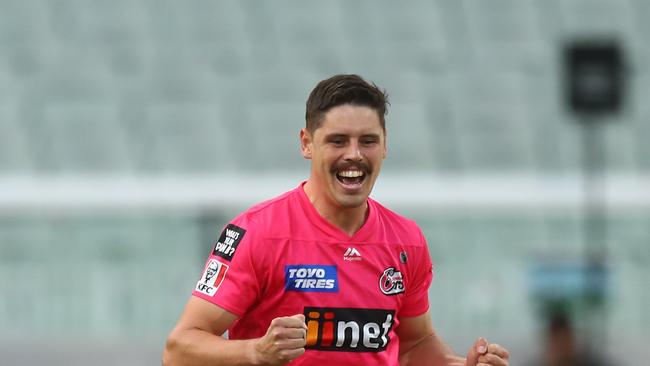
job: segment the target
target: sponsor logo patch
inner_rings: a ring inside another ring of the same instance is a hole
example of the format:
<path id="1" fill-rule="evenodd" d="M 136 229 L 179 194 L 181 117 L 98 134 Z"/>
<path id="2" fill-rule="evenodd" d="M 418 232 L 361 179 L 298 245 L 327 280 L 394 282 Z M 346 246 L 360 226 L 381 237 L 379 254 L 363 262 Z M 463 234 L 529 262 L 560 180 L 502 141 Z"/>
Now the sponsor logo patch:
<path id="1" fill-rule="evenodd" d="M 201 278 L 197 283 L 195 289 L 197 291 L 210 296 L 214 296 L 214 295 L 223 281 L 225 277 L 226 273 L 229 268 L 228 265 L 222 263 L 215 259 L 210 259 L 205 269 Z"/>
<path id="2" fill-rule="evenodd" d="M 338 284 L 337 267 L 328 265 L 287 265 L 285 268 L 285 291 L 312 292 L 338 292 Z"/>
<path id="3" fill-rule="evenodd" d="M 395 295 L 404 292 L 405 290 L 402 273 L 393 267 L 388 267 L 390 268 L 385 269 L 379 280 L 379 287 L 382 293 L 386 295 Z"/>
<path id="4" fill-rule="evenodd" d="M 228 224 L 221 234 L 219 239 L 215 245 L 213 252 L 213 255 L 218 256 L 229 261 L 231 261 L 239 243 L 244 236 L 246 232 L 246 230 L 237 226 L 232 224 Z"/>
<path id="5" fill-rule="evenodd" d="M 386 349 L 391 340 L 389 334 L 393 326 L 395 310 L 347 308 L 327 308 L 305 307 L 304 311 L 307 327 L 306 349 L 329 351 L 360 352 L 380 352 Z"/>
<path id="6" fill-rule="evenodd" d="M 356 248 L 352 247 L 348 247 L 346 251 L 343 256 L 344 261 L 358 261 L 362 260 L 361 254 L 360 253 Z"/>

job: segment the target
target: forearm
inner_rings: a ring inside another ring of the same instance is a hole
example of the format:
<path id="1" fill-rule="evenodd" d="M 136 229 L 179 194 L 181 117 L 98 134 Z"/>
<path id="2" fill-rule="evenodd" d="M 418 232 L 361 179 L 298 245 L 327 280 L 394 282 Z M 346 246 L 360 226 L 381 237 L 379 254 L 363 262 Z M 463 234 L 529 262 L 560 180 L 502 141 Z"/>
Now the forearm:
<path id="1" fill-rule="evenodd" d="M 163 366 L 203 366 L 207 365 L 214 366 L 226 365 L 233 366 L 240 366 L 259 365 L 258 360 L 255 359 L 254 340 L 228 340 L 224 338 L 199 329 L 193 329 L 189 330 L 176 330 L 172 332 L 167 341 L 163 356 Z"/>
<path id="2" fill-rule="evenodd" d="M 422 339 L 417 344 L 407 345 L 406 349 L 400 353 L 399 361 L 401 366 L 418 366 L 422 365 L 441 366 L 464 365 L 465 359 L 455 354 L 451 348 L 441 339 L 434 333 Z"/>

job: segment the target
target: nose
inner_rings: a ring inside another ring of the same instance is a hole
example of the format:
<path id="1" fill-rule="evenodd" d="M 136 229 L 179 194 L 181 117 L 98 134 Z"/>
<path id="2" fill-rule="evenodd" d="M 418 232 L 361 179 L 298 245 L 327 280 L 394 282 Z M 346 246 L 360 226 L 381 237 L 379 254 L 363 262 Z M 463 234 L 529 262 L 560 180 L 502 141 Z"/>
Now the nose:
<path id="1" fill-rule="evenodd" d="M 350 161 L 362 161 L 363 159 L 360 147 L 358 142 L 356 141 L 351 141 L 348 145 L 345 151 L 344 155 L 344 159 Z"/>

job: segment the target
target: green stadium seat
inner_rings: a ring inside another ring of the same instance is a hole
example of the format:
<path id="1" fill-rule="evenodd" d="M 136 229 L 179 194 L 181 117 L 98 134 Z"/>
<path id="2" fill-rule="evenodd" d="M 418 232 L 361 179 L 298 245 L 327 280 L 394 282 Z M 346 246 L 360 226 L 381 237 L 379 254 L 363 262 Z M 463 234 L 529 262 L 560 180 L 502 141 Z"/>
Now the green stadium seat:
<path id="1" fill-rule="evenodd" d="M 128 143 L 120 122 L 120 112 L 117 106 L 103 101 L 88 101 L 84 102 L 68 102 L 48 103 L 43 106 L 30 129 L 30 140 L 34 142 L 34 160 L 39 170 L 59 173 L 64 171 L 69 173 L 81 171 L 97 173 L 106 172 L 128 172 L 132 170 L 132 161 Z"/>

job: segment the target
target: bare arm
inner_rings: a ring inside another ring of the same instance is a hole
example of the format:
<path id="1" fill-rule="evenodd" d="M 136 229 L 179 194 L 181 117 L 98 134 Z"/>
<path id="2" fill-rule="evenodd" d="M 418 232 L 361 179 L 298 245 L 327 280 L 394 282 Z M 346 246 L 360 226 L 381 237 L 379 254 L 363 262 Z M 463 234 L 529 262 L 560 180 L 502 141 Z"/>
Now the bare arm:
<path id="1" fill-rule="evenodd" d="M 236 320 L 237 316 L 215 305 L 196 297 L 192 296 L 188 302 L 182 315 L 177 324 L 168 337 L 163 355 L 163 365 L 169 366 L 218 365 L 281 365 L 299 356 L 304 353 L 305 337 L 306 328 L 303 315 L 297 315 L 290 317 L 277 318 L 273 320 L 265 336 L 256 339 L 244 340 L 227 340 L 221 336 L 229 326 Z"/>
<path id="2" fill-rule="evenodd" d="M 401 318 L 399 326 L 396 331 L 400 340 L 400 351 L 399 360 L 401 366 L 430 365 L 440 366 L 465 365 L 465 358 L 456 355 L 451 349 L 434 331 L 429 313 L 428 312 L 419 316 Z"/>
<path id="3" fill-rule="evenodd" d="M 399 326 L 396 331 L 400 340 L 399 362 L 403 366 L 429 365 L 434 366 L 509 366 L 509 351 L 497 344 L 489 344 L 484 338 L 479 338 L 472 346 L 468 352 L 466 358 L 456 355 L 451 349 L 434 331 L 429 313 L 418 316 L 401 318 Z"/>

